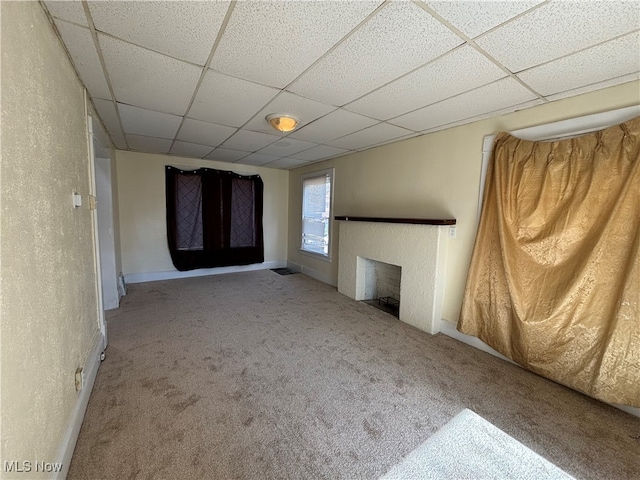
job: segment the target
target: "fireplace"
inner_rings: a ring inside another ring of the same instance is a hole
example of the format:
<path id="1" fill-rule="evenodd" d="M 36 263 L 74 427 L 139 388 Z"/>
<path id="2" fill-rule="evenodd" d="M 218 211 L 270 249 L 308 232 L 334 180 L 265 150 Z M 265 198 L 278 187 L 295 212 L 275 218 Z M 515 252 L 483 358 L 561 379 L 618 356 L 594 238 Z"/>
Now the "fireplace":
<path id="1" fill-rule="evenodd" d="M 357 262 L 357 270 L 364 273 L 365 290 L 364 295 L 364 302 L 374 306 L 399 318 L 399 311 L 401 291 L 401 283 L 402 269 L 400 266 L 365 258 L 358 257 Z"/>
<path id="2" fill-rule="evenodd" d="M 400 300 L 398 315 L 399 319 L 429 333 L 438 333 L 442 312 L 446 266 L 446 257 L 449 226 L 456 224 L 454 220 L 413 220 L 342 217 L 336 217 L 340 222 L 339 237 L 338 291 L 356 300 L 367 300 L 373 289 L 371 279 L 367 280 L 367 273 L 375 272 L 376 264 L 370 262 L 378 262 L 394 267 L 394 271 L 400 276 L 398 300 Z"/>

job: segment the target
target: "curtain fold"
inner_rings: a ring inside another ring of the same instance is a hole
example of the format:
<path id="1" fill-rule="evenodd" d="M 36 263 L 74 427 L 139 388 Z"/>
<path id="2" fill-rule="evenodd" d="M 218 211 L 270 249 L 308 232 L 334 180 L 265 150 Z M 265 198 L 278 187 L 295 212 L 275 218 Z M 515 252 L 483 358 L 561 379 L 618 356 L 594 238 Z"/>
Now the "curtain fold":
<path id="1" fill-rule="evenodd" d="M 481 218 L 464 295 L 458 330 L 477 337 L 504 355 L 530 370 L 607 402 L 640 407 L 640 117 L 617 126 L 571 139 L 549 142 L 524 141 L 505 133 L 498 134 L 486 182 Z"/>
<path id="2" fill-rule="evenodd" d="M 191 171 L 185 171 L 168 165 L 165 170 L 166 178 L 166 213 L 168 246 L 173 263 L 177 270 L 182 271 L 204 268 L 262 263 L 264 259 L 264 247 L 262 217 L 263 211 L 263 183 L 259 175 L 245 176 L 228 171 L 203 168 Z"/>

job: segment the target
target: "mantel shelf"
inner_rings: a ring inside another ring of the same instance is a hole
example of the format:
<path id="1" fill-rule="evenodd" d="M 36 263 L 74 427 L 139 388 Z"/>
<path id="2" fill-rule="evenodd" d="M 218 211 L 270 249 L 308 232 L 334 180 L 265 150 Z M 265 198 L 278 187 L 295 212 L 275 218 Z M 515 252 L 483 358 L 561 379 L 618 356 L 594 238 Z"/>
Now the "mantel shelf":
<path id="1" fill-rule="evenodd" d="M 335 216 L 334 219 L 340 221 L 376 222 L 387 223 L 415 224 L 420 225 L 434 225 L 438 226 L 449 225 L 456 225 L 456 219 L 435 219 L 413 218 L 378 217 L 343 216 Z"/>

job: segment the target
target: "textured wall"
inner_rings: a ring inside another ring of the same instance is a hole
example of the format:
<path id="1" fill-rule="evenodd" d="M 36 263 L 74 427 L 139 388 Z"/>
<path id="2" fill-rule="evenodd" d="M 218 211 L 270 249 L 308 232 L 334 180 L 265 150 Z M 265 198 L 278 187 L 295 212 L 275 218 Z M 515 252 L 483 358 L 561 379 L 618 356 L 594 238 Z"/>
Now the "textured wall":
<path id="1" fill-rule="evenodd" d="M 301 206 L 300 175 L 318 170 L 335 167 L 334 188 L 334 214 L 356 216 L 435 217 L 457 218 L 457 237 L 449 241 L 443 318 L 457 323 L 477 224 L 477 215 L 483 136 L 502 131 L 508 131 L 632 105 L 640 103 L 640 81 L 629 83 L 501 116 L 399 142 L 290 171 L 289 234 L 289 261 L 302 266 L 305 271 L 313 270 L 336 285 L 338 273 L 338 231 L 342 222 L 334 222 L 332 251 L 333 261 L 329 263 L 299 254 Z"/>
<path id="2" fill-rule="evenodd" d="M 340 223 L 339 252 L 341 260 L 339 264 L 338 291 L 356 300 L 366 300 L 366 258 L 399 266 L 402 270 L 400 289 L 401 300 L 399 314 L 401 320 L 429 333 L 438 333 L 442 311 L 442 285 L 446 277 L 444 260 L 447 252 L 447 227 L 369 222 L 346 221 Z"/>
<path id="3" fill-rule="evenodd" d="M 116 162 L 120 228 L 120 239 L 123 273 L 129 274 L 176 271 L 168 251 L 166 228 L 165 165 L 184 166 L 188 168 L 208 167 L 248 174 L 259 174 L 264 182 L 264 209 L 263 216 L 265 251 L 265 262 L 274 261 L 285 261 L 287 256 L 288 184 L 288 171 L 202 160 L 191 159 L 155 154 L 117 151 Z"/>
<path id="4" fill-rule="evenodd" d="M 2 468 L 5 461 L 54 461 L 77 395 L 74 383 L 75 369 L 82 365 L 98 333 L 91 215 L 88 209 L 89 176 L 83 90 L 68 59 L 38 2 L 0 2 L 2 55 L 1 208 L 1 362 L 1 416 Z M 77 209 L 72 208 L 72 194 L 74 190 L 82 194 L 85 206 Z M 38 478 L 33 471 L 18 478 Z"/>

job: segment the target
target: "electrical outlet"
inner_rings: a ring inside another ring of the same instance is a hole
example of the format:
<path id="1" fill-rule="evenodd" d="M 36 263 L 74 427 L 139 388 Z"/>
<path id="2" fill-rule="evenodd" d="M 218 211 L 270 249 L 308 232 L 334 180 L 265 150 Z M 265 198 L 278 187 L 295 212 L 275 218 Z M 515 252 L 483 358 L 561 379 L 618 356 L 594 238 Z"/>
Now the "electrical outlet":
<path id="1" fill-rule="evenodd" d="M 74 191 L 73 193 L 72 191 L 72 198 L 73 206 L 74 208 L 78 208 L 82 206 L 82 196 L 78 193 Z"/>
<path id="2" fill-rule="evenodd" d="M 451 226 L 449 227 L 448 236 L 450 238 L 456 238 L 456 226 Z"/>

